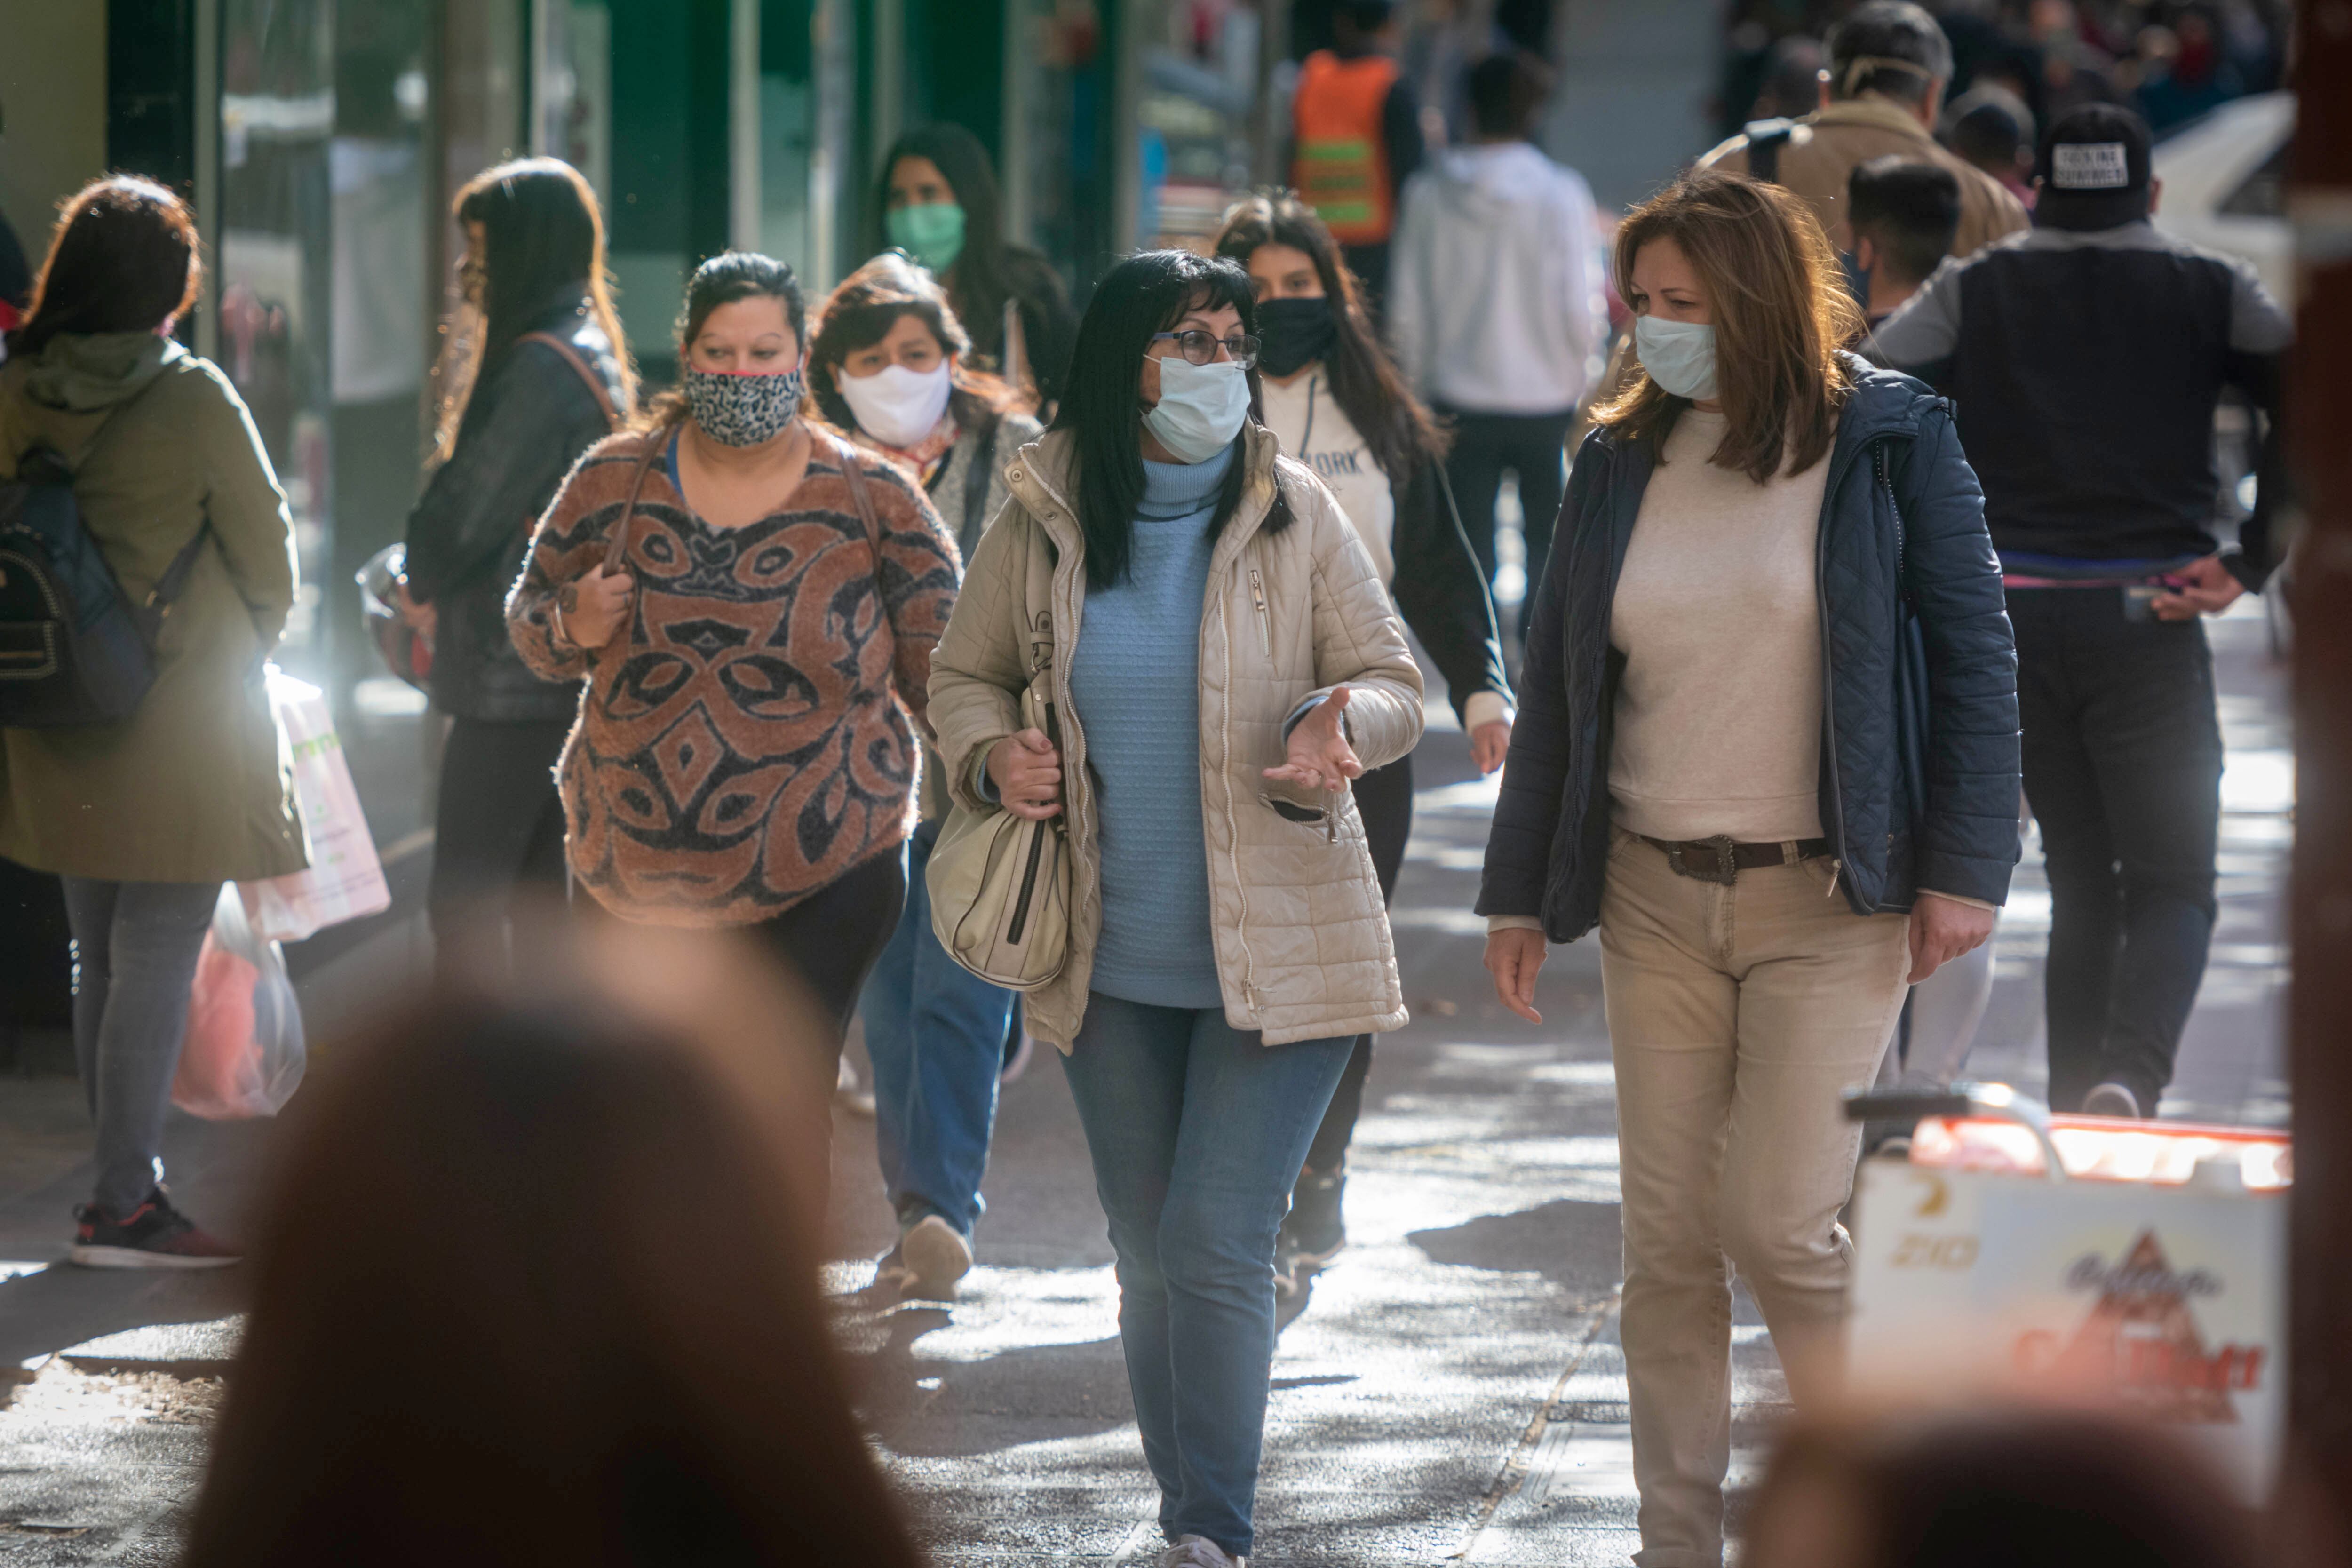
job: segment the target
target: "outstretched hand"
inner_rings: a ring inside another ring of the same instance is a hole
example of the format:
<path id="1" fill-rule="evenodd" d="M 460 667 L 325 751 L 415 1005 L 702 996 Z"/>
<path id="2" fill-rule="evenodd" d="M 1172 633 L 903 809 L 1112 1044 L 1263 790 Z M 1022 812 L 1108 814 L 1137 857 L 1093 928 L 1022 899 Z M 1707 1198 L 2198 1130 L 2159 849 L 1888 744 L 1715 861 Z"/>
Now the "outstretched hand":
<path id="1" fill-rule="evenodd" d="M 1365 772 L 1346 737 L 1341 719 L 1349 699 L 1349 689 L 1344 685 L 1335 688 L 1329 697 L 1308 712 L 1289 732 L 1286 763 L 1262 770 L 1265 778 L 1332 792 L 1347 789 L 1350 781 Z"/>

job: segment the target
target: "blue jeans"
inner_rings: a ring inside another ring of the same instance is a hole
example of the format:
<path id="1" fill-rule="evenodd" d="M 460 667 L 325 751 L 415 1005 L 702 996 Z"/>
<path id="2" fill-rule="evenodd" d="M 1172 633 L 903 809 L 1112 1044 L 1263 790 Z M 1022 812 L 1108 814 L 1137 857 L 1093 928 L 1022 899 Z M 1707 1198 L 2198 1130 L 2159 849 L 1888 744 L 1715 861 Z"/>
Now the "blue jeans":
<path id="1" fill-rule="evenodd" d="M 161 1152 L 163 1124 L 185 1035 L 194 974 L 221 889 L 220 884 L 119 882 L 66 877 L 61 879 L 77 956 L 73 1021 L 78 1069 L 97 1132 L 95 1203 L 110 1216 L 126 1217 L 148 1198 L 163 1176 Z"/>
<path id="2" fill-rule="evenodd" d="M 1200 1534 L 1232 1554 L 1248 1553 L 1276 1324 L 1272 1271 L 1276 1237 L 1299 1170 L 1354 1046 L 1349 1037 L 1266 1047 L 1259 1035 L 1229 1027 L 1221 1010 L 1160 1007 L 1093 994 L 1066 1068 L 1087 1142 L 1117 1260 L 1123 1348 L 1146 1458 L 1161 1490 L 1160 1525 L 1170 1540 Z"/>
<path id="3" fill-rule="evenodd" d="M 877 1152 L 888 1198 L 904 1226 L 934 1212 L 969 1238 L 984 1206 L 980 1189 L 989 1152 L 1014 993 L 989 984 L 955 963 L 934 936 L 924 872 L 942 825 L 919 824 L 908 845 L 908 894 L 902 915 L 863 992 L 860 1004 L 874 1078 Z"/>

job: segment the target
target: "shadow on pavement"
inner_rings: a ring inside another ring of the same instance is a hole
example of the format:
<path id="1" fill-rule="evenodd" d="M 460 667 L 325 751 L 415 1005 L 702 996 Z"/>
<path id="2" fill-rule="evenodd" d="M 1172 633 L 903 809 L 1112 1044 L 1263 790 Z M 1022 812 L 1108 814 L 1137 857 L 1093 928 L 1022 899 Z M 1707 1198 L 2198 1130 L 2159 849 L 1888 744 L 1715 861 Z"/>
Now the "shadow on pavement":
<path id="1" fill-rule="evenodd" d="M 1483 1215 L 1453 1227 L 1409 1233 L 1407 1239 L 1437 1264 L 1539 1273 L 1580 1296 L 1608 1292 L 1615 1286 L 1622 1241 L 1619 1205 L 1561 1199 L 1511 1214 Z"/>

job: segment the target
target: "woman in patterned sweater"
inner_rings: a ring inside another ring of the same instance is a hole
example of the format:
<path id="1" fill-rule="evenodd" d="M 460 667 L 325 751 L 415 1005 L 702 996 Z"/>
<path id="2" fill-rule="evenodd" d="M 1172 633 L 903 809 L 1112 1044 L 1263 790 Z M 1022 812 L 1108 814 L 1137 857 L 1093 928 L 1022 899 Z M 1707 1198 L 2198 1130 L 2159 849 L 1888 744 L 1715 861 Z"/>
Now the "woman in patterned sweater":
<path id="1" fill-rule="evenodd" d="M 906 892 L 901 847 L 914 820 L 915 723 L 923 723 L 930 656 L 954 600 L 959 567 L 954 543 L 924 493 L 887 458 L 859 450 L 800 417 L 805 363 L 804 299 L 790 267 L 764 256 L 731 252 L 705 261 L 690 281 L 679 337 L 683 386 L 656 401 L 645 427 L 592 447 L 549 507 L 506 614 L 522 658 L 547 679 L 588 680 L 559 769 L 572 874 L 607 910 L 625 920 L 672 926 L 748 928 L 798 971 L 824 1015 L 835 1057 L 862 983 L 894 928 Z"/>

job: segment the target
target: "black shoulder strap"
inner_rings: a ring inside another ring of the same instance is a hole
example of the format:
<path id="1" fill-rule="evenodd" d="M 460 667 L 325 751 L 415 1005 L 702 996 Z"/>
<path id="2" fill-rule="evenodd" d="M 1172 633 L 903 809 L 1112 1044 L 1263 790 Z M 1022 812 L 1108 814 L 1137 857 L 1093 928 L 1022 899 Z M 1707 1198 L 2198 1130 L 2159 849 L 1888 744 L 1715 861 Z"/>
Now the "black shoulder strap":
<path id="1" fill-rule="evenodd" d="M 1790 142 L 1796 122 L 1785 117 L 1751 122 L 1745 127 L 1748 173 L 1751 177 L 1768 183 L 1779 183 L 1779 163 L 1781 151 Z"/>
<path id="2" fill-rule="evenodd" d="M 148 642 L 152 647 L 174 602 L 184 590 L 204 545 L 212 533 L 208 520 L 177 553 L 139 607 L 139 621 Z"/>
<path id="3" fill-rule="evenodd" d="M 967 562 L 987 521 L 987 499 L 995 479 L 994 452 L 1001 423 L 982 432 L 971 458 L 971 466 L 964 477 L 964 515 L 960 523 L 958 544 Z"/>

